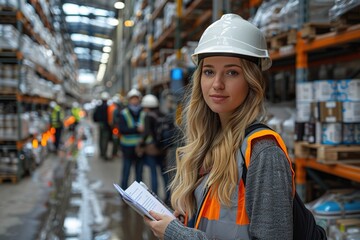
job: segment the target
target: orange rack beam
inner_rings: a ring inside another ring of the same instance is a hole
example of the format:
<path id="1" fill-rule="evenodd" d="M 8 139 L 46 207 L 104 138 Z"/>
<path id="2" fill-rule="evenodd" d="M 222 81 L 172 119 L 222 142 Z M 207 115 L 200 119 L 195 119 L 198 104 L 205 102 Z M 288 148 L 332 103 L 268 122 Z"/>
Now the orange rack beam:
<path id="1" fill-rule="evenodd" d="M 299 167 L 296 167 L 297 172 L 296 173 L 296 183 L 301 184 L 303 184 L 304 179 L 304 174 L 305 170 L 300 168 L 302 168 L 307 167 L 324 172 L 330 174 L 348 179 L 353 181 L 360 182 L 360 162 L 359 160 L 359 164 L 348 164 L 344 163 L 330 164 L 323 164 L 316 161 L 315 159 L 297 158 L 296 160 L 295 158 L 296 166 L 299 165 Z"/>

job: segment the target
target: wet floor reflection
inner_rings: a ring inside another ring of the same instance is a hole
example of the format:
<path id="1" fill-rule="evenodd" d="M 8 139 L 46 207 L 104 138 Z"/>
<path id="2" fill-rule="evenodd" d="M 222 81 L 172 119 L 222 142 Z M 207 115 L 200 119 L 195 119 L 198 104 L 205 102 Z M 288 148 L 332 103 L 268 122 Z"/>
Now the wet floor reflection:
<path id="1" fill-rule="evenodd" d="M 153 236 L 152 232 L 146 227 L 144 223 L 143 218 L 132 209 L 124 203 L 121 203 L 121 200 L 117 197 L 109 197 L 111 198 L 108 202 L 108 206 L 106 214 L 111 217 L 111 222 L 109 228 L 113 234 L 112 239 L 116 239 L 123 240 L 127 239 L 142 240 L 142 239 L 147 240 L 153 240 L 158 239 Z"/>
<path id="2" fill-rule="evenodd" d="M 153 240 L 157 239 L 145 225 L 142 217 L 124 203 L 121 202 L 120 198 L 113 193 L 109 193 L 102 197 L 101 203 L 102 201 L 105 205 L 104 210 L 104 214 L 109 220 L 107 224 L 103 226 L 98 226 L 94 225 L 90 226 L 92 235 L 89 239 L 100 240 L 129 240 L 127 239 L 136 240 Z M 68 210 L 64 222 L 64 235 L 66 240 L 77 240 L 86 239 L 85 236 L 86 227 L 77 214 L 73 211 Z M 77 200 L 72 202 L 79 202 Z"/>
<path id="3" fill-rule="evenodd" d="M 145 225 L 142 217 L 126 204 L 122 202 L 119 195 L 115 189 L 111 192 L 104 192 L 101 179 L 91 182 L 88 175 L 91 167 L 89 161 L 93 155 L 94 142 L 90 133 L 85 127 L 82 147 L 77 153 L 76 167 L 72 170 L 72 182 L 70 192 L 71 192 L 64 220 L 63 229 L 64 239 L 69 240 L 82 240 L 86 239 L 105 240 L 153 240 L 157 239 L 150 230 Z"/>

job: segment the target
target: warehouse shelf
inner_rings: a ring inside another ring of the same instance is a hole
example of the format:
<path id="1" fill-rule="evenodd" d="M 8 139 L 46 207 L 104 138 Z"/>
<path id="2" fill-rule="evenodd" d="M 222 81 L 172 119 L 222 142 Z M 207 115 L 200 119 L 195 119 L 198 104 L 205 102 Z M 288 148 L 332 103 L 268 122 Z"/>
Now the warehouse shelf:
<path id="1" fill-rule="evenodd" d="M 305 168 L 311 168 L 323 172 L 350 180 L 360 183 L 360 161 L 357 163 L 344 163 L 340 162 L 335 164 L 326 164 L 319 162 L 314 158 L 296 158 L 295 162 L 296 166 L 296 185 L 306 185 L 306 173 Z"/>
<path id="2" fill-rule="evenodd" d="M 1 121 L 0 149 L 1 157 L 8 157 L 12 160 L 2 163 L 2 166 L 9 165 L 9 169 L 0 169 L 0 179 L 7 178 L 21 179 L 26 173 L 31 172 L 35 163 L 39 164 L 42 161 L 27 157 L 22 153 L 32 147 L 39 155 L 48 152 L 39 142 L 44 141 L 49 134 L 48 127 L 47 111 L 50 101 L 59 99 L 60 84 L 69 83 L 75 83 L 76 71 L 72 71 L 72 61 L 66 57 L 63 50 L 70 46 L 65 42 L 61 47 L 55 39 L 52 14 L 41 6 L 50 3 L 30 0 L 26 2 L 32 5 L 38 25 L 34 25 L 33 20 L 21 8 L 17 9 L 6 7 L 0 9 L 0 24 L 7 24 L 6 29 L 11 29 L 13 38 L 9 39 L 9 43 L 3 46 L 12 46 L 12 49 L 0 49 L 0 63 L 10 69 L 10 74 L 1 76 L 4 83 L 0 90 L 0 101 L 2 110 Z M 71 94 L 76 95 L 77 86 L 71 86 Z M 38 117 L 38 110 L 42 112 L 42 117 Z M 34 52 L 35 49 L 43 52 Z M 39 29 L 40 25 L 45 29 Z M 51 56 L 46 55 L 52 52 Z"/>
<path id="3" fill-rule="evenodd" d="M 200 37 L 205 26 L 210 26 L 213 12 L 212 8 L 213 2 L 212 0 L 193 0 L 180 13 L 180 18 L 181 26 L 177 25 L 176 21 L 174 18 L 171 24 L 166 28 L 159 38 L 152 42 L 150 42 L 151 56 L 152 62 L 159 64 L 160 58 L 159 50 L 163 48 L 172 49 L 176 49 L 176 41 L 180 41 L 184 43 L 188 41 L 197 41 Z M 247 1 L 231 1 L 233 12 L 242 13 L 243 17 L 247 17 L 249 13 L 246 11 L 248 5 Z M 153 21 L 158 18 L 163 16 L 163 11 L 167 3 L 172 2 L 167 0 L 162 2 L 152 13 L 150 19 Z M 132 65 L 135 67 L 147 66 L 145 62 L 149 53 L 144 52 L 137 59 L 133 61 Z M 145 30 L 143 33 L 136 37 L 136 42 L 138 43 L 145 40 Z M 180 28 L 180 33 L 175 32 Z"/>
<path id="4" fill-rule="evenodd" d="M 30 38 L 35 40 L 38 44 L 42 45 L 49 49 L 51 49 L 50 48 L 47 42 L 43 39 L 41 37 L 38 33 L 35 32 L 31 23 L 27 17 L 19 10 L 15 9 L 11 9 L 13 10 L 1 11 L 0 12 L 0 24 L 11 24 L 15 26 L 19 23 L 23 24 L 22 25 L 22 33 L 24 33 L 30 37 Z M 48 29 L 52 32 L 54 30 Z"/>
<path id="5" fill-rule="evenodd" d="M 26 103 L 30 103 L 39 104 L 48 105 L 50 101 L 48 98 L 41 97 L 37 96 L 32 96 L 17 94 L 16 97 L 18 101 Z"/>
<path id="6" fill-rule="evenodd" d="M 42 7 L 38 0 L 31 0 L 29 1 L 34 8 L 36 12 L 40 18 L 40 19 L 43 23 L 46 28 L 50 30 L 51 33 L 53 33 L 55 32 L 52 23 L 51 25 L 52 20 L 47 18 L 51 16 L 46 16 Z"/>
<path id="7" fill-rule="evenodd" d="M 15 63 L 19 61 L 24 60 L 24 55 L 21 51 L 17 50 L 9 49 L 1 49 L 0 54 L 0 62 L 5 63 Z M 42 67 L 28 59 L 27 60 L 27 61 L 32 62 L 35 66 L 34 68 L 37 73 L 45 79 L 55 84 L 59 84 L 63 81 L 54 75 L 56 74 L 51 73 L 43 67 Z"/>
<path id="8" fill-rule="evenodd" d="M 0 63 L 19 63 L 17 62 L 23 59 L 23 54 L 19 51 L 16 49 L 1 49 L 0 52 Z"/>
<path id="9" fill-rule="evenodd" d="M 170 0 L 164 0 L 154 11 L 151 15 L 151 19 L 152 21 L 156 19 L 157 18 L 158 18 L 163 15 L 162 12 L 165 6 L 169 1 Z"/>
<path id="10" fill-rule="evenodd" d="M 175 23 L 172 23 L 170 27 L 168 27 L 165 31 L 160 37 L 157 41 L 155 41 L 152 47 L 152 51 L 156 51 L 160 49 L 161 48 L 173 48 L 173 41 L 168 41 L 174 39 L 174 32 L 176 28 L 176 27 Z"/>
<path id="11" fill-rule="evenodd" d="M 356 24 L 354 25 L 350 25 L 340 31 L 337 28 L 331 27 L 331 31 L 316 35 L 310 39 L 303 38 L 301 34 L 301 29 L 298 33 L 295 49 L 296 61 L 297 81 L 300 82 L 307 78 L 307 74 L 310 68 L 314 68 L 323 65 L 327 65 L 337 63 L 354 61 L 359 59 L 360 55 L 359 49 L 360 37 L 360 24 Z M 303 157 L 295 154 L 296 176 L 296 184 L 301 198 L 306 200 L 307 184 L 306 169 L 309 168 L 331 175 L 357 182 L 360 182 L 360 159 L 357 157 L 351 161 L 342 160 L 334 161 L 319 161 L 319 159 L 311 157 Z M 354 151 L 358 154 L 360 153 L 360 145 L 355 146 L 347 149 Z M 330 156 L 325 155 L 327 159 Z"/>
<path id="12" fill-rule="evenodd" d="M 337 46 L 350 42 L 355 41 L 360 42 L 360 24 L 356 24 L 358 25 L 351 26 L 346 29 L 346 30 L 339 32 L 336 31 L 325 34 L 320 35 L 318 36 L 314 39 L 310 41 L 305 41 L 303 46 L 304 47 L 303 49 L 299 49 L 299 51 L 303 51 L 308 52 L 315 51 L 320 49 L 327 48 L 333 46 Z"/>

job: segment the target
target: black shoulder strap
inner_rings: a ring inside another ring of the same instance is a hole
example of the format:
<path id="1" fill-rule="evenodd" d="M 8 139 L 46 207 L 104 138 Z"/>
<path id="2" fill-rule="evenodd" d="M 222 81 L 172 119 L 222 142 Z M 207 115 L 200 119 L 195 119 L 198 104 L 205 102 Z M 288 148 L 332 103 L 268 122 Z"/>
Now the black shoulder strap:
<path id="1" fill-rule="evenodd" d="M 252 132 L 257 129 L 262 128 L 273 130 L 270 127 L 265 124 L 257 122 L 257 123 L 252 124 L 246 128 L 245 133 L 244 139 Z M 246 184 L 247 168 L 245 163 L 245 159 L 244 154 L 242 151 L 242 149 L 240 149 L 241 154 L 244 161 L 242 173 L 242 179 L 244 183 L 244 185 Z"/>

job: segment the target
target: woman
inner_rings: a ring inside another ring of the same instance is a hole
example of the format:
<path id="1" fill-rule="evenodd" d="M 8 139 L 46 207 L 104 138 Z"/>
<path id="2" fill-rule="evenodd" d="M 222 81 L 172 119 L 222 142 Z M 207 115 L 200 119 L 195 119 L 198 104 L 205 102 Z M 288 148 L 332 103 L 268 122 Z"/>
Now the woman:
<path id="1" fill-rule="evenodd" d="M 158 221 L 144 220 L 159 239 L 292 239 L 293 235 L 292 218 L 293 172 L 283 144 L 278 140 L 279 136 L 268 131 L 259 131 L 245 139 L 245 131 L 251 124 L 264 120 L 264 105 L 265 83 L 261 72 L 270 68 L 271 62 L 266 46 L 266 42 L 261 32 L 251 24 L 235 14 L 225 14 L 222 18 L 211 25 L 204 32 L 192 57 L 197 68 L 194 73 L 185 118 L 185 145 L 177 150 L 177 171 L 171 186 L 171 202 L 174 209 L 176 218 L 166 216 L 153 212 L 149 213 Z M 246 186 L 242 177 L 244 161 L 239 149 L 247 143 L 245 160 L 247 168 Z M 180 220 L 182 215 L 187 217 L 184 225 Z"/>

